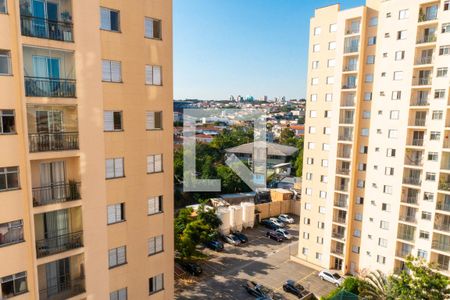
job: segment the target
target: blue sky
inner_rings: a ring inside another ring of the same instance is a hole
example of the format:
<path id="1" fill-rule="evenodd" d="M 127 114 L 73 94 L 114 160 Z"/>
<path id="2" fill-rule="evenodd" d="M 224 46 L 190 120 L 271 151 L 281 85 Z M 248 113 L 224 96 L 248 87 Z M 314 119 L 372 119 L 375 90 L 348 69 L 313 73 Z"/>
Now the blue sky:
<path id="1" fill-rule="evenodd" d="M 262 96 L 296 98 L 305 97 L 305 83 L 307 64 L 307 55 L 309 19 L 314 13 L 314 8 L 334 4 L 338 1 L 326 0 L 173 0 L 174 36 L 174 99 L 196 98 L 201 99 L 228 99 L 231 94 L 252 95 L 258 98 Z M 341 8 L 347 8 L 362 5 L 363 0 L 341 0 Z"/>

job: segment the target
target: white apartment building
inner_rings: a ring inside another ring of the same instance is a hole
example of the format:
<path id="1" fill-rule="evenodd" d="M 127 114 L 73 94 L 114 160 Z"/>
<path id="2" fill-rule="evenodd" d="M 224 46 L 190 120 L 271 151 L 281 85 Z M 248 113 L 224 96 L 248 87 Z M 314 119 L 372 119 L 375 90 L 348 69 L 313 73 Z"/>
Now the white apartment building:
<path id="1" fill-rule="evenodd" d="M 339 4 L 317 9 L 311 21 L 310 36 L 303 182 L 298 261 L 319 268 L 327 268 L 355 274 L 375 269 L 391 272 L 404 268 L 405 258 L 409 255 L 423 257 L 428 261 L 437 263 L 444 274 L 450 275 L 450 113 L 448 69 L 450 65 L 450 1 L 398 0 L 368 0 L 366 6 L 340 11 Z"/>

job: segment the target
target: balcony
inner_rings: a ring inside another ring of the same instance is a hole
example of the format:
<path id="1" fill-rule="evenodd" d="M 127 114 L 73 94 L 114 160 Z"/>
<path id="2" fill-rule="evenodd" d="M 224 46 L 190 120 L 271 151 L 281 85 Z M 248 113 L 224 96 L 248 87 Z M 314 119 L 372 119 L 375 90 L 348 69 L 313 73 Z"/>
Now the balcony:
<path id="1" fill-rule="evenodd" d="M 84 258 L 83 253 L 79 255 L 73 256 L 38 266 L 38 277 L 39 299 L 42 300 L 62 300 L 71 298 L 84 293 L 85 291 L 84 266 Z"/>
<path id="2" fill-rule="evenodd" d="M 425 126 L 426 123 L 426 119 L 424 118 L 417 118 L 413 120 L 414 121 L 410 123 L 410 126 L 417 126 L 421 127 Z"/>
<path id="3" fill-rule="evenodd" d="M 352 114 L 344 114 L 346 115 L 341 115 L 340 120 L 340 124 L 353 124 L 354 122 L 354 118 Z"/>
<path id="4" fill-rule="evenodd" d="M 430 78 L 414 78 L 412 84 L 414 86 L 428 86 L 432 84 L 432 79 Z"/>
<path id="5" fill-rule="evenodd" d="M 434 5 L 432 6 L 424 7 L 420 8 L 419 13 L 418 23 L 424 22 L 437 20 L 438 8 L 439 10 L 438 5 Z"/>
<path id="6" fill-rule="evenodd" d="M 338 140 L 341 141 L 352 141 L 352 135 L 347 134 L 345 135 L 339 135 Z"/>
<path id="7" fill-rule="evenodd" d="M 436 204 L 436 210 L 447 211 L 445 212 L 450 212 L 450 196 L 448 195 L 441 195 L 443 194 L 439 195 L 438 200 Z"/>
<path id="8" fill-rule="evenodd" d="M 450 233 L 450 216 L 444 214 L 436 213 L 435 216 L 434 229 L 447 232 L 449 235 Z"/>
<path id="9" fill-rule="evenodd" d="M 437 240 L 433 240 L 432 245 L 432 249 L 434 249 L 440 251 L 446 252 L 450 252 L 450 242 L 448 241 Z"/>
<path id="10" fill-rule="evenodd" d="M 346 218 L 341 216 L 334 216 L 333 218 L 333 222 L 339 223 L 342 224 L 344 224 L 345 226 L 346 222 Z"/>
<path id="11" fill-rule="evenodd" d="M 398 229 L 398 233 L 397 238 L 402 240 L 409 241 L 414 241 L 415 235 L 415 227 L 403 224 L 399 224 Z"/>
<path id="12" fill-rule="evenodd" d="M 71 51 L 57 50 L 24 46 L 23 50 L 24 62 L 24 73 L 25 93 L 27 97 L 43 97 L 72 98 L 76 97 L 76 87 L 75 72 L 74 53 Z"/>
<path id="13" fill-rule="evenodd" d="M 348 176 L 350 173 L 350 169 L 346 168 L 337 168 L 337 174 Z"/>
<path id="14" fill-rule="evenodd" d="M 408 204 L 417 205 L 418 203 L 418 193 L 416 192 L 407 192 L 407 194 L 406 195 L 402 195 L 401 202 L 404 203 Z M 408 191 L 413 191 L 412 189 L 408 189 Z"/>
<path id="15" fill-rule="evenodd" d="M 355 106 L 355 102 L 354 99 L 344 99 L 343 101 L 342 99 L 341 106 L 344 107 L 353 107 Z"/>
<path id="16" fill-rule="evenodd" d="M 399 218 L 400 221 L 411 223 L 417 223 L 417 220 L 415 216 L 411 215 L 400 215 Z"/>
<path id="17" fill-rule="evenodd" d="M 74 181 L 69 181 L 69 183 L 60 183 L 52 184 L 48 186 L 41 187 L 37 187 L 32 189 L 33 201 L 33 206 L 36 207 L 52 204 L 64 202 L 68 201 L 72 201 L 81 199 L 80 189 L 81 183 Z"/>
<path id="18" fill-rule="evenodd" d="M 414 185 L 420 186 L 421 185 L 421 181 L 420 177 L 408 176 L 407 177 L 403 177 L 403 184 Z"/>
<path id="19" fill-rule="evenodd" d="M 29 138 L 30 150 L 31 153 L 38 152 L 56 151 L 75 150 L 79 150 L 79 137 L 78 132 L 62 132 L 58 133 L 41 133 L 29 134 Z"/>
<path id="20" fill-rule="evenodd" d="M 431 254 L 430 261 L 433 264 L 437 265 L 438 269 L 439 270 L 448 274 L 450 271 L 450 257 L 448 256 L 432 252 Z"/>
<path id="21" fill-rule="evenodd" d="M 412 251 L 413 247 L 411 245 L 400 243 L 397 244 L 396 256 L 399 257 L 403 258 L 407 258 L 407 257 L 412 255 Z"/>
<path id="22" fill-rule="evenodd" d="M 332 237 L 336 239 L 343 240 L 345 239 L 345 235 L 344 232 L 333 231 L 332 233 Z"/>
<path id="23" fill-rule="evenodd" d="M 439 181 L 438 188 L 439 190 L 446 191 L 450 191 L 450 178 L 441 177 Z"/>
<path id="24" fill-rule="evenodd" d="M 331 249 L 331 253 L 341 256 L 343 256 L 344 251 L 343 247 L 339 248 L 340 247 L 334 247 Z"/>
<path id="25" fill-rule="evenodd" d="M 65 209 L 38 214 L 34 215 L 36 243 L 36 249 L 37 257 L 40 258 L 59 253 L 78 248 L 83 247 L 83 239 L 82 222 L 81 207 L 74 207 L 76 208 Z"/>
<path id="26" fill-rule="evenodd" d="M 436 39 L 436 35 L 432 34 L 434 35 L 425 35 L 420 38 L 417 40 L 417 44 L 431 43 L 436 42 L 437 38 Z"/>
<path id="27" fill-rule="evenodd" d="M 406 154 L 405 155 L 404 165 L 415 166 L 422 166 L 424 161 L 423 160 L 422 152 L 419 151 L 415 152 L 408 153 L 408 149 Z"/>
<path id="28" fill-rule="evenodd" d="M 54 40 L 68 42 L 73 42 L 73 32 L 71 0 L 57 0 L 49 2 L 34 1 L 28 0 L 20 0 L 21 29 L 22 35 L 32 37 Z"/>
<path id="29" fill-rule="evenodd" d="M 353 65 L 347 65 L 343 67 L 343 72 L 356 72 L 357 70 L 357 65 L 355 64 Z"/>
<path id="30" fill-rule="evenodd" d="M 415 64 L 418 65 L 423 65 L 432 64 L 433 62 L 433 57 L 431 56 L 424 56 L 426 57 L 421 57 L 417 59 L 416 58 Z"/>
<path id="31" fill-rule="evenodd" d="M 356 89 L 357 85 L 356 87 L 356 84 L 352 83 L 348 83 L 343 85 L 342 84 L 342 88 L 343 90 Z"/>
<path id="32" fill-rule="evenodd" d="M 338 197 L 338 198 L 334 200 L 334 206 L 336 206 L 342 208 L 347 208 L 348 206 L 348 202 L 346 197 Z M 341 196 L 345 196 L 343 195 L 338 195 Z"/>

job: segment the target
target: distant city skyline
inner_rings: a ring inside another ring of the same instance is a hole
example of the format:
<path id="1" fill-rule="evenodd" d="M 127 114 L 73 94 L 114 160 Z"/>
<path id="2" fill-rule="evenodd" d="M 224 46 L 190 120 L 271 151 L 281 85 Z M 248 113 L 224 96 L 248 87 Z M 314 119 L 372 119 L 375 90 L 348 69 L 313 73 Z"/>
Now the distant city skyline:
<path id="1" fill-rule="evenodd" d="M 275 0 L 236 0 L 222 1 L 200 0 L 174 0 L 174 99 L 227 100 L 231 95 L 252 96 L 257 100 L 266 96 L 270 99 L 285 96 L 287 100 L 304 98 L 306 93 L 307 58 L 309 31 L 309 21 L 317 7 L 335 4 L 336 0 L 298 1 L 293 0 L 278 2 L 274 5 Z M 341 7 L 346 8 L 365 4 L 360 0 L 354 1 L 342 0 Z"/>

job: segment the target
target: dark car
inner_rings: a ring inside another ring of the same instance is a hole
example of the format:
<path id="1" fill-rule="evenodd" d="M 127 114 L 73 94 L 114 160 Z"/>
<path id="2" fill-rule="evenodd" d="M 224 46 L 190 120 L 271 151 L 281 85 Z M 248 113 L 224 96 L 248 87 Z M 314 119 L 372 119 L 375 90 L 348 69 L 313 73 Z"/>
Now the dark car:
<path id="1" fill-rule="evenodd" d="M 266 233 L 266 236 L 278 242 L 282 242 L 284 239 L 284 237 L 280 234 L 274 231 L 270 231 Z"/>
<path id="2" fill-rule="evenodd" d="M 248 237 L 242 233 L 240 232 L 235 232 L 231 234 L 235 236 L 242 242 L 240 243 L 247 243 L 248 241 Z"/>
<path id="3" fill-rule="evenodd" d="M 292 280 L 288 280 L 284 283 L 283 288 L 283 290 L 288 293 L 290 293 L 298 297 L 299 298 L 301 298 L 310 293 L 301 285 Z"/>
<path id="4" fill-rule="evenodd" d="M 211 241 L 210 241 L 205 244 L 206 247 L 212 250 L 217 251 L 219 252 L 224 250 L 224 245 L 221 241 L 215 240 Z"/>
<path id="5" fill-rule="evenodd" d="M 190 274 L 194 276 L 200 276 L 203 270 L 202 269 L 197 263 L 186 261 L 181 260 L 177 260 L 178 265 L 185 271 Z"/>
<path id="6" fill-rule="evenodd" d="M 222 240 L 227 243 L 231 244 L 235 246 L 237 246 L 241 244 L 241 242 L 239 238 L 231 234 L 227 235 L 221 235 Z"/>
<path id="7" fill-rule="evenodd" d="M 251 281 L 247 281 L 243 286 L 249 295 L 256 297 L 259 299 L 271 299 L 268 295 L 271 291 L 267 288 L 262 285 L 255 283 L 257 282 Z"/>
<path id="8" fill-rule="evenodd" d="M 271 221 L 268 219 L 264 219 L 266 220 L 262 220 L 261 223 L 264 227 L 269 228 L 267 229 L 275 230 L 280 228 L 279 226 L 275 224 Z"/>

